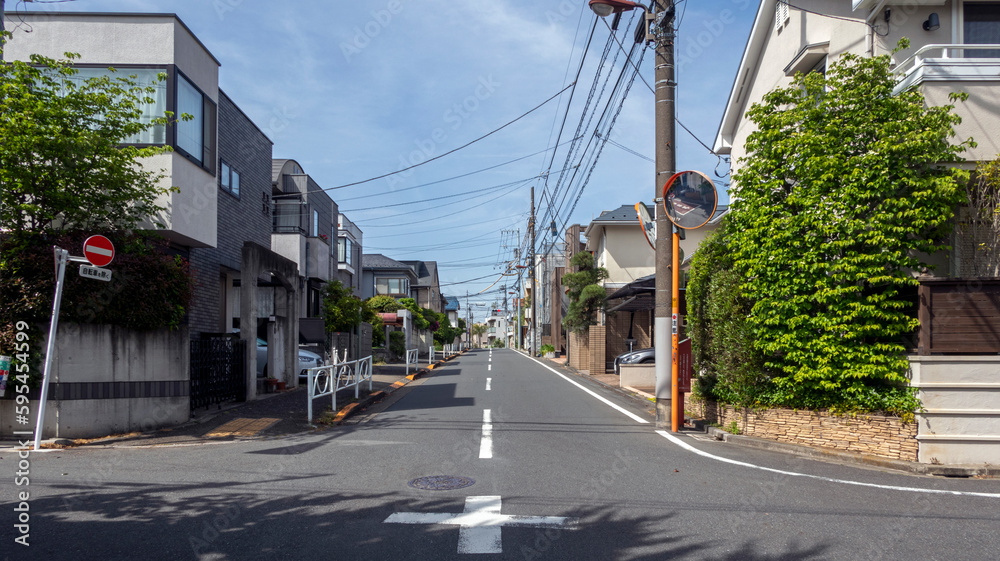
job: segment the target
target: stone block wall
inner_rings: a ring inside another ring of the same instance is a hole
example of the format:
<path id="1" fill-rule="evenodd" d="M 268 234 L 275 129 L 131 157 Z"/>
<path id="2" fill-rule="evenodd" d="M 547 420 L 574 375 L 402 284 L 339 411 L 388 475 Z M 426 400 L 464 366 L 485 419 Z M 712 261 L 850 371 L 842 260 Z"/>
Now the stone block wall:
<path id="1" fill-rule="evenodd" d="M 688 412 L 709 422 L 717 423 L 724 428 L 736 421 L 742 435 L 808 446 L 816 448 L 851 452 L 880 457 L 915 462 L 918 458 L 917 423 L 903 423 L 900 418 L 876 415 L 836 416 L 826 411 L 811 411 L 784 409 L 770 409 L 744 412 L 730 406 L 690 398 L 686 403 Z"/>

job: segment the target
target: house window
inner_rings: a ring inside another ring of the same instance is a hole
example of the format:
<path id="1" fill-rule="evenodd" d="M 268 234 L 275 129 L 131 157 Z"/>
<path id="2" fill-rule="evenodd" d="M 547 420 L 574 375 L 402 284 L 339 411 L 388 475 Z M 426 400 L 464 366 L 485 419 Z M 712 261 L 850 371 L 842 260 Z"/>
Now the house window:
<path id="1" fill-rule="evenodd" d="M 778 0 L 775 7 L 775 17 L 776 29 L 779 30 L 790 20 L 789 7 L 787 0 Z"/>
<path id="2" fill-rule="evenodd" d="M 220 159 L 219 183 L 221 188 L 238 198 L 240 195 L 240 174 L 226 162 Z"/>
<path id="3" fill-rule="evenodd" d="M 317 209 L 313 209 L 312 213 L 311 234 L 312 237 L 318 237 L 319 233 L 319 213 Z"/>
<path id="4" fill-rule="evenodd" d="M 1000 44 L 1000 2 L 965 2 L 963 13 L 964 22 L 963 28 L 964 44 Z M 967 49 L 964 54 L 968 58 L 1000 58 L 1000 50 L 975 50 Z"/>
<path id="5" fill-rule="evenodd" d="M 408 279 L 404 278 L 378 278 L 376 281 L 376 294 L 382 295 L 399 296 L 401 295 L 408 296 L 409 288 L 408 283 Z"/>
<path id="6" fill-rule="evenodd" d="M 338 262 L 348 265 L 352 265 L 353 245 L 350 239 L 341 237 L 343 238 L 338 238 Z"/>
<path id="7" fill-rule="evenodd" d="M 176 105 L 178 120 L 176 126 L 176 148 L 189 159 L 214 174 L 215 152 L 216 105 L 193 84 L 179 72 L 176 72 Z M 192 119 L 184 120 L 183 115 L 190 115 Z"/>
<path id="8" fill-rule="evenodd" d="M 141 113 L 139 121 L 143 123 L 149 123 L 156 118 L 162 118 L 168 109 L 167 100 L 167 80 L 159 80 L 159 75 L 165 72 L 166 68 L 119 68 L 117 72 L 111 72 L 108 68 L 75 66 L 76 74 L 64 78 L 68 81 L 73 81 L 78 90 L 85 85 L 86 80 L 99 77 L 108 76 L 113 80 L 117 77 L 132 77 L 138 87 L 152 87 L 154 91 L 150 94 L 143 91 L 143 97 L 149 97 L 152 101 L 139 100 L 138 107 Z M 161 124 L 153 127 L 128 139 L 128 144 L 155 145 L 162 145 L 167 143 L 166 132 L 166 126 Z"/>

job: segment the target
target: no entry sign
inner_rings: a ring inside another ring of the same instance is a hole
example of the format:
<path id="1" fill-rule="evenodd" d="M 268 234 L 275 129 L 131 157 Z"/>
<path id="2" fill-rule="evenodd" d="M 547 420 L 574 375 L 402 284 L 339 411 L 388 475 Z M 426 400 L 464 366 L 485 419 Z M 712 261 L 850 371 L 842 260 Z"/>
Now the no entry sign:
<path id="1" fill-rule="evenodd" d="M 86 239 L 84 243 L 84 256 L 90 263 L 96 267 L 103 267 L 109 264 L 113 260 L 114 254 L 114 246 L 108 238 L 100 235 L 93 235 Z"/>

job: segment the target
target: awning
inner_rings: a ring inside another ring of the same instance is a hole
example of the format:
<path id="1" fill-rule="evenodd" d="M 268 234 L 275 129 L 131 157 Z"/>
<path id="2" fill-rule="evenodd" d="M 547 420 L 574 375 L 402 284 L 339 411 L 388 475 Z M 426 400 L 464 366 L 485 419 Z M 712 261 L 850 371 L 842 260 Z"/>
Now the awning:
<path id="1" fill-rule="evenodd" d="M 608 300 L 615 299 L 628 298 L 634 296 L 655 292 L 655 274 L 639 278 L 635 280 L 608 296 Z"/>

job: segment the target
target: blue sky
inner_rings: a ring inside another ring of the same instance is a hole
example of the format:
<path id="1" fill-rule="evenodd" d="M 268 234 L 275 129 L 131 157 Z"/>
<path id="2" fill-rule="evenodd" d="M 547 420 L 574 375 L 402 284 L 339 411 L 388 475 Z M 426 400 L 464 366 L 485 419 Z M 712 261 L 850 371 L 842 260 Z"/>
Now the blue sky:
<path id="1" fill-rule="evenodd" d="M 274 142 L 273 157 L 296 159 L 323 188 L 332 188 L 392 172 L 454 150 L 510 122 L 571 84 L 595 19 L 585 0 L 501 0 L 458 2 L 435 0 L 376 0 L 352 2 L 229 0 L 77 0 L 68 2 L 27 4 L 29 10 L 176 13 L 220 61 L 220 86 Z M 541 217 L 564 197 L 557 224 L 587 223 L 605 210 L 654 198 L 654 164 L 641 156 L 654 157 L 654 94 L 637 78 L 622 106 L 608 142 L 584 187 L 586 164 L 572 183 L 556 180 L 571 145 L 562 146 L 551 156 L 564 114 L 568 116 L 560 142 L 572 140 L 610 31 L 602 19 L 598 23 L 568 112 L 569 91 L 485 139 L 405 173 L 328 192 L 364 233 L 364 250 L 402 260 L 438 260 L 444 294 L 474 295 L 496 281 L 517 242 L 507 231 L 528 229 L 529 187 L 534 184 Z M 685 0 L 678 5 L 678 117 L 704 144 L 712 144 L 759 1 L 746 0 Z M 679 126 L 677 130 L 678 169 L 698 169 L 712 176 L 720 161 Z M 608 60 L 619 54 L 604 96 L 595 106 L 602 109 L 626 58 L 614 45 Z M 648 48 L 640 66 L 640 75 L 653 85 L 652 51 Z M 629 49 L 634 22 L 626 15 L 620 35 Z M 21 0 L 6 0 L 7 11 L 26 8 Z M 498 295 L 488 293 L 477 301 L 491 303 Z M 572 215 L 568 212 L 583 186 Z M 551 169 L 548 184 L 540 175 Z"/>

